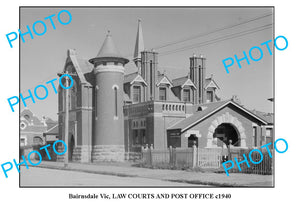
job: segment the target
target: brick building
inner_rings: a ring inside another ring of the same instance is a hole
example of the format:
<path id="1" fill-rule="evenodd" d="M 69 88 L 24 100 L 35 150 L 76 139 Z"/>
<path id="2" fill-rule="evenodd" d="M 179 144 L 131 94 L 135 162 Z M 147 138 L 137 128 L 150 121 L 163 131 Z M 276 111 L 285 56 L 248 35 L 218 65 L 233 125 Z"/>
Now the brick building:
<path id="1" fill-rule="evenodd" d="M 57 122 L 52 120 L 52 119 L 44 117 L 41 119 L 36 116 L 28 109 L 25 109 L 21 112 L 20 117 L 20 156 L 24 155 L 24 157 L 27 157 L 28 153 L 32 151 L 33 150 L 39 150 L 39 148 L 47 143 L 47 142 L 44 137 L 44 133 L 56 126 L 57 126 Z M 36 155 L 31 155 L 32 159 Z"/>
<path id="2" fill-rule="evenodd" d="M 201 55 L 192 55 L 188 60 L 190 61 L 189 74 L 180 78 L 172 79 L 158 70 L 158 52 L 145 50 L 141 25 L 139 20 L 133 60 L 136 66 L 135 70 L 126 70 L 129 74 L 125 75 L 125 66 L 129 60 L 121 56 L 113 42 L 112 37 L 109 32 L 96 58 L 88 60 L 80 59 L 74 50 L 68 50 L 64 71 L 72 75 L 74 82 L 68 97 L 70 101 L 69 112 L 69 139 L 68 144 L 70 160 L 84 162 L 111 161 L 120 161 L 138 156 L 143 146 L 152 145 L 154 149 L 165 149 L 170 146 L 177 147 L 191 147 L 195 142 L 198 147 L 222 147 L 224 143 L 231 142 L 231 146 L 238 148 L 257 147 L 273 139 L 273 121 L 261 113 L 256 113 L 245 108 L 235 98 L 228 100 L 221 100 L 216 93 L 220 88 L 212 76 L 206 78 L 206 59 Z M 59 88 L 58 102 L 59 128 L 59 138 L 64 140 L 65 104 L 65 89 Z"/>

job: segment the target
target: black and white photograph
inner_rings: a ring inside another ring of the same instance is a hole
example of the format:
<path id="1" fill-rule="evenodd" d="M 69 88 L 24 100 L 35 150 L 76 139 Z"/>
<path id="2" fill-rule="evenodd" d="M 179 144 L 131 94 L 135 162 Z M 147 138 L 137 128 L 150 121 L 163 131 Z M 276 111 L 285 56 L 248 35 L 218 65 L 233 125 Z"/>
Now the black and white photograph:
<path id="1" fill-rule="evenodd" d="M 20 140 L 20 157 L 33 162 L 34 166 L 27 169 L 25 165 L 21 166 L 20 187 L 41 186 L 100 186 L 193 187 L 274 187 L 273 154 L 274 149 L 272 143 L 274 139 L 274 71 L 273 67 L 274 47 L 271 42 L 261 45 L 265 41 L 274 40 L 274 15 L 272 7 L 261 7 L 203 8 L 199 7 L 177 8 L 38 8 L 20 8 L 21 29 L 26 29 L 26 24 L 52 13 L 55 30 L 43 23 L 37 23 L 31 30 L 46 37 L 41 41 L 36 35 L 32 41 L 29 34 L 23 36 L 28 40 L 20 45 L 20 81 L 21 85 Z"/>
<path id="2" fill-rule="evenodd" d="M 91 212 L 138 212 L 149 213 L 165 211 L 173 213 L 192 212 L 283 212 L 288 211 L 297 212 L 299 186 L 298 157 L 299 144 L 298 129 L 299 87 L 298 56 L 300 45 L 298 36 L 299 4 L 293 1 L 265 0 L 240 1 L 236 0 L 186 1 L 103 1 L 89 0 L 57 1 L 18 0 L 1 3 L 0 12 L 0 49 L 2 76 L 0 86 L 1 107 L 0 190 L 1 212 L 70 212 L 74 213 Z"/>

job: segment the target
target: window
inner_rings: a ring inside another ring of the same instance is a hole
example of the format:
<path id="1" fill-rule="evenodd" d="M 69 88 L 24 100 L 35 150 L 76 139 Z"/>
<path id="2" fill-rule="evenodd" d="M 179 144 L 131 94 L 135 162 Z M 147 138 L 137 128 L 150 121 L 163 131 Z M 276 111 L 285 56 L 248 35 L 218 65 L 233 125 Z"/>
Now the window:
<path id="1" fill-rule="evenodd" d="M 74 79 L 73 84 L 71 91 L 71 95 L 70 100 L 71 109 L 76 109 L 77 105 L 77 87 L 76 82 Z"/>
<path id="2" fill-rule="evenodd" d="M 267 137 L 271 137 L 271 133 L 272 129 L 270 128 L 266 128 L 266 135 Z"/>
<path id="3" fill-rule="evenodd" d="M 213 91 L 207 91 L 207 101 L 209 102 L 213 102 Z"/>
<path id="4" fill-rule="evenodd" d="M 134 130 L 133 131 L 133 144 L 135 145 L 139 144 L 139 137 L 138 130 L 136 129 Z"/>
<path id="5" fill-rule="evenodd" d="M 139 86 L 133 86 L 133 92 L 132 90 L 133 94 L 133 103 L 137 103 L 141 102 L 141 87 Z"/>
<path id="6" fill-rule="evenodd" d="M 117 87 L 114 87 L 114 91 L 115 101 L 115 117 L 118 117 L 118 109 L 117 96 Z"/>
<path id="7" fill-rule="evenodd" d="M 190 90 L 188 89 L 184 89 L 183 92 L 183 101 L 186 102 L 190 102 Z"/>
<path id="8" fill-rule="evenodd" d="M 41 137 L 37 136 L 36 135 L 33 139 L 33 144 L 43 144 L 43 139 Z"/>
<path id="9" fill-rule="evenodd" d="M 98 114 L 97 107 L 97 87 L 95 87 L 94 94 L 94 98 L 95 112 L 95 116 L 97 120 L 97 112 Z"/>
<path id="10" fill-rule="evenodd" d="M 20 126 L 21 130 L 24 130 L 26 128 L 26 124 L 23 122 L 21 122 Z"/>
<path id="11" fill-rule="evenodd" d="M 273 132 L 272 134 L 273 129 L 271 128 L 266 128 L 266 145 L 268 143 L 273 142 Z M 273 143 L 272 143 L 271 148 L 273 148 Z"/>
<path id="12" fill-rule="evenodd" d="M 25 138 L 20 138 L 20 145 L 21 147 L 26 145 L 26 141 Z"/>
<path id="13" fill-rule="evenodd" d="M 25 116 L 24 114 L 24 118 L 29 121 L 30 120 L 30 116 L 26 114 Z"/>
<path id="14" fill-rule="evenodd" d="M 152 83 L 153 79 L 153 75 L 152 77 L 153 73 L 153 64 L 151 59 L 150 61 L 150 95 L 152 98 L 152 90 L 153 84 L 152 86 L 153 81 Z"/>
<path id="15" fill-rule="evenodd" d="M 159 88 L 159 100 L 166 100 L 166 88 Z"/>
<path id="16" fill-rule="evenodd" d="M 203 90 L 203 86 L 204 86 L 202 83 L 203 73 L 201 71 L 201 67 L 199 64 L 198 71 L 198 80 L 199 78 L 198 85 L 199 95 L 200 101 L 202 96 L 202 100 L 204 95 L 203 93 L 202 95 Z"/>
<path id="17" fill-rule="evenodd" d="M 253 141 L 254 147 L 257 147 L 257 128 L 255 125 L 253 128 Z"/>
<path id="18" fill-rule="evenodd" d="M 146 143 L 146 131 L 147 130 L 143 129 L 141 130 L 142 144 L 143 145 L 147 144 Z"/>

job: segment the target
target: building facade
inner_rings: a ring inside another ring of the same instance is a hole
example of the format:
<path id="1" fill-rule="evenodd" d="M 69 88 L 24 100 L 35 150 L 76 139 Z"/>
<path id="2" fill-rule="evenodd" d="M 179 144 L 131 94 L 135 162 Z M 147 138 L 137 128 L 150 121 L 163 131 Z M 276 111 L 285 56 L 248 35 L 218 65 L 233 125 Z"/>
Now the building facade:
<path id="1" fill-rule="evenodd" d="M 21 112 L 20 117 L 20 157 L 23 155 L 26 159 L 29 153 L 34 150 L 39 150 L 40 147 L 46 145 L 47 143 L 45 136 L 44 138 L 44 133 L 51 129 L 53 129 L 56 125 L 57 127 L 57 122 L 56 122 L 49 118 L 44 117 L 41 119 L 36 116 L 28 109 L 25 109 Z M 35 157 L 35 153 L 30 156 L 33 160 Z"/>
<path id="2" fill-rule="evenodd" d="M 64 73 L 68 73 L 72 76 L 74 83 L 67 98 L 65 89 L 59 88 L 58 101 L 59 131 L 59 138 L 65 140 L 65 113 L 66 109 L 65 102 L 66 98 L 70 99 L 69 112 L 69 123 L 68 138 L 69 160 L 84 162 L 111 161 L 122 161 L 128 159 L 138 158 L 143 146 L 151 146 L 155 149 L 166 149 L 170 146 L 175 147 L 190 147 L 194 144 L 200 147 L 219 148 L 225 143 L 237 148 L 246 148 L 257 147 L 273 139 L 273 120 L 261 113 L 256 113 L 243 107 L 235 97 L 229 100 L 221 100 L 217 94 L 220 89 L 212 76 L 206 78 L 206 58 L 201 55 L 193 55 L 188 59 L 190 63 L 188 75 L 171 80 L 167 75 L 158 69 L 158 53 L 153 50 L 149 51 L 144 48 L 141 22 L 139 20 L 133 60 L 136 66 L 135 70 L 127 70 L 130 74 L 125 74 L 125 65 L 130 61 L 121 56 L 113 42 L 112 35 L 108 34 L 97 56 L 89 60 L 80 59 L 74 50 L 69 49 L 64 67 Z"/>

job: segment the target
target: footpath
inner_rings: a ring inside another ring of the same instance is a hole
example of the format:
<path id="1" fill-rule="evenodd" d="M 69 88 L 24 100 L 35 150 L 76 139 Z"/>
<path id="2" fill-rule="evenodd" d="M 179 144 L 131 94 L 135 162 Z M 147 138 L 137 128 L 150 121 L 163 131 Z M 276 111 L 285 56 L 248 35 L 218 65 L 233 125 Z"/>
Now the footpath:
<path id="1" fill-rule="evenodd" d="M 65 167 L 63 162 L 57 162 L 43 161 L 40 165 L 34 167 L 38 167 L 52 169 L 68 170 L 82 172 L 106 175 L 112 175 L 122 177 L 137 177 L 177 182 L 195 184 L 208 185 L 208 187 L 272 187 L 273 183 L 273 176 L 271 175 L 242 174 L 243 173 L 230 173 L 230 176 L 228 176 L 224 173 L 202 172 L 177 170 L 157 169 L 142 168 L 133 166 L 129 163 L 98 163 L 100 164 L 92 163 L 77 163 L 71 162 Z"/>

